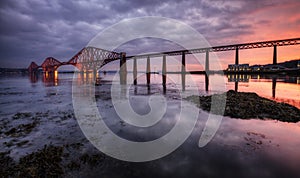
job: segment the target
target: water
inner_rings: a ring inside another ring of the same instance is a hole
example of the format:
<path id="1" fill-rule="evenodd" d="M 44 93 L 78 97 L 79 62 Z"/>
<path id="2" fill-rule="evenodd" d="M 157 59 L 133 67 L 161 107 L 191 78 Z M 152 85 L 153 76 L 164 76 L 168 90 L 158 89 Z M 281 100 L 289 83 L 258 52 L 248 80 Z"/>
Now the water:
<path id="1" fill-rule="evenodd" d="M 198 148 L 198 142 L 210 113 L 201 110 L 199 114 L 197 123 L 190 136 L 177 150 L 165 157 L 154 161 L 143 163 L 128 163 L 128 167 L 124 168 L 121 163 L 113 159 L 115 164 L 104 167 L 97 166 L 92 169 L 85 169 L 84 165 L 77 171 L 68 171 L 67 176 L 92 176 L 96 177 L 100 175 L 114 177 L 127 175 L 128 171 L 138 170 L 137 175 L 145 177 L 157 176 L 162 177 L 170 176 L 175 177 L 300 177 L 298 166 L 300 162 L 300 153 L 299 149 L 300 143 L 300 123 L 287 123 L 271 120 L 259 120 L 253 119 L 247 120 L 235 119 L 224 117 L 216 134 L 206 147 Z M 36 127 L 29 133 L 16 137 L 10 137 L 1 132 L 0 151 L 11 151 L 10 156 L 16 159 L 43 147 L 46 143 L 59 145 L 70 144 L 79 142 L 85 145 L 78 154 L 86 152 L 98 152 L 84 136 L 74 117 L 74 112 L 72 100 L 72 80 L 73 74 L 59 74 L 56 79 L 48 79 L 38 76 L 38 80 L 33 80 L 26 76 L 15 75 L 11 76 L 0 76 L 0 104 L 1 130 L 5 131 L 21 124 L 32 123 L 32 118 L 12 119 L 16 113 L 32 113 L 39 119 Z M 101 75 L 101 82 L 95 88 L 97 106 L 105 122 L 114 133 L 126 139 L 136 141 L 147 141 L 156 139 L 169 132 L 178 120 L 178 109 L 181 105 L 182 80 L 181 75 L 173 74 L 167 74 L 167 89 L 165 95 L 161 83 L 161 75 L 151 75 L 151 83 L 150 90 L 145 84 L 146 78 L 145 74 L 140 74 L 138 80 L 138 86 L 132 86 L 128 88 L 130 103 L 136 113 L 145 114 L 151 112 L 148 102 L 150 95 L 161 95 L 166 97 L 164 103 L 168 106 L 164 118 L 153 126 L 148 128 L 140 128 L 121 121 L 114 109 L 110 97 L 110 85 L 118 83 L 118 75 L 115 82 L 109 82 L 114 78 L 114 74 Z M 197 93 L 205 95 L 213 93 L 219 93 L 223 90 L 236 89 L 236 81 L 239 81 L 237 91 L 255 92 L 261 96 L 280 101 L 288 102 L 299 108 L 300 98 L 300 90 L 299 77 L 281 76 L 257 76 L 225 77 L 214 75 L 209 76 L 210 91 L 205 92 L 205 77 L 201 75 L 192 75 L 192 78 L 186 77 L 185 86 L 185 93 L 190 94 Z M 127 77 L 128 83 L 132 83 L 132 77 L 130 72 Z M 30 142 L 20 146 L 16 144 L 26 140 Z M 224 81 L 223 85 L 215 81 Z M 276 84 L 274 88 L 274 78 L 276 78 Z M 7 143 L 12 143 L 12 146 L 7 146 Z M 88 75 L 84 78 L 92 77 Z"/>
<path id="2" fill-rule="evenodd" d="M 186 79 L 185 84 L 185 91 L 191 91 L 198 90 L 199 93 L 205 95 L 207 94 L 220 93 L 221 91 L 234 90 L 242 92 L 254 92 L 263 97 L 274 100 L 280 102 L 284 102 L 292 105 L 296 107 L 300 108 L 300 76 L 276 75 L 239 75 L 241 74 L 233 75 L 228 75 L 222 76 L 217 74 L 215 75 L 209 75 L 209 91 L 205 92 L 205 85 L 206 83 L 204 75 L 191 75 Z M 176 88 L 182 90 L 182 76 L 179 74 L 167 74 L 167 83 L 170 87 L 176 85 Z M 156 75 L 151 75 L 151 84 L 162 84 L 162 79 L 161 75 L 154 74 Z M 146 84 L 146 76 L 142 74 L 138 78 L 138 84 Z M 132 75 L 128 73 L 127 80 L 128 78 L 128 84 L 134 83 L 132 81 Z M 105 77 L 111 80 L 113 79 L 112 75 Z"/>

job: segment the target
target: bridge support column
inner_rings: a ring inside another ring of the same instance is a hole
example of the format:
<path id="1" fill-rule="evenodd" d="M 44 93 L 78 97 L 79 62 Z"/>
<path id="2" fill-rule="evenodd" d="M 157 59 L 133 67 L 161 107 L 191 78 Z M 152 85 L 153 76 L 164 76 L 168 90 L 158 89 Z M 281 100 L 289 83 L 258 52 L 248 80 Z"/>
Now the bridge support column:
<path id="1" fill-rule="evenodd" d="M 205 68 L 205 90 L 208 91 L 209 85 L 209 75 L 210 71 L 209 66 L 209 51 L 207 48 L 206 53 Z"/>
<path id="2" fill-rule="evenodd" d="M 137 60 L 134 56 L 133 67 L 133 77 L 134 85 L 137 85 Z"/>
<path id="3" fill-rule="evenodd" d="M 163 92 L 166 93 L 166 55 L 163 55 L 162 70 L 162 80 L 163 88 Z"/>
<path id="4" fill-rule="evenodd" d="M 236 46 L 235 53 L 235 64 L 238 65 L 239 63 L 239 50 L 238 46 Z"/>
<path id="5" fill-rule="evenodd" d="M 182 55 L 182 65 L 181 72 L 182 86 L 182 90 L 185 91 L 185 76 L 186 72 L 185 59 L 185 52 L 183 52 Z"/>
<path id="6" fill-rule="evenodd" d="M 185 63 L 185 52 L 183 52 L 182 55 L 182 61 L 181 72 L 184 73 L 186 72 Z"/>
<path id="7" fill-rule="evenodd" d="M 127 73 L 126 58 L 126 54 L 125 52 L 121 52 L 120 57 L 120 72 L 119 70 L 120 78 L 120 84 L 122 85 L 126 85 L 127 83 Z"/>
<path id="8" fill-rule="evenodd" d="M 273 65 L 276 65 L 277 63 L 277 45 L 274 45 L 273 56 Z"/>
<path id="9" fill-rule="evenodd" d="M 205 72 L 208 73 L 209 71 L 209 51 L 207 48 L 206 52 L 206 56 L 205 65 Z"/>
<path id="10" fill-rule="evenodd" d="M 147 60 L 146 75 L 147 84 L 149 87 L 150 83 L 150 78 L 151 76 L 150 71 L 151 73 L 150 64 L 150 58 L 148 55 Z"/>

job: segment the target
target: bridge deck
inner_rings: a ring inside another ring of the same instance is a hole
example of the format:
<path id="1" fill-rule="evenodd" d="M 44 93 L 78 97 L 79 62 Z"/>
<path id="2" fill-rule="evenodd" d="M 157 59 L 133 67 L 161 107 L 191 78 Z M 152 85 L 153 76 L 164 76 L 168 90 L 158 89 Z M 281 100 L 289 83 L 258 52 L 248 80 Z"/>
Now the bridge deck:
<path id="1" fill-rule="evenodd" d="M 139 55 L 128 56 L 125 58 L 131 58 L 135 57 L 137 58 L 154 57 L 159 57 L 165 55 L 173 56 L 176 55 L 182 55 L 183 53 L 188 54 L 201 53 L 205 53 L 206 51 L 213 52 L 226 51 L 238 49 L 247 49 L 260 48 L 278 46 L 296 45 L 300 44 L 300 38 L 293 38 L 291 39 L 276 40 L 268 41 L 256 42 L 227 45 L 200 48 L 171 51 L 154 53 L 143 54 Z"/>

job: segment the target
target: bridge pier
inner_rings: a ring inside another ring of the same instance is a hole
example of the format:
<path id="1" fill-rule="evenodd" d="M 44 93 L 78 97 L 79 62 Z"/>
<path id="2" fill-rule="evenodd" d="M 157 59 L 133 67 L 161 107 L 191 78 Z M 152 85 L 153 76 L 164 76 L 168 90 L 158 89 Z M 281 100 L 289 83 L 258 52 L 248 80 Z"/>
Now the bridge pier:
<path id="1" fill-rule="evenodd" d="M 136 57 L 134 57 L 133 66 L 133 79 L 134 83 L 133 81 L 134 85 L 137 85 L 137 61 Z"/>
<path id="2" fill-rule="evenodd" d="M 120 55 L 120 72 L 119 70 L 120 78 L 120 84 L 122 85 L 126 85 L 127 83 L 127 73 L 126 58 L 126 54 L 125 52 L 121 52 Z"/>
<path id="3" fill-rule="evenodd" d="M 185 52 L 182 52 L 182 61 L 181 72 L 184 73 L 186 72 L 185 63 Z"/>
<path id="4" fill-rule="evenodd" d="M 209 51 L 207 48 L 206 53 L 205 68 L 205 90 L 208 91 L 209 85 L 209 71 L 210 73 L 209 64 Z"/>
<path id="5" fill-rule="evenodd" d="M 146 74 L 146 78 L 148 87 L 150 86 L 150 78 L 151 76 L 150 71 L 151 73 L 150 64 L 150 58 L 148 55 L 147 60 Z"/>
<path id="6" fill-rule="evenodd" d="M 238 65 L 239 63 L 239 50 L 238 46 L 236 46 L 235 53 L 235 64 Z"/>
<path id="7" fill-rule="evenodd" d="M 277 65 L 277 45 L 274 45 L 273 54 L 273 65 Z"/>
<path id="8" fill-rule="evenodd" d="M 209 51 L 207 48 L 206 52 L 206 56 L 205 65 L 205 72 L 208 73 L 210 69 L 209 68 Z"/>
<path id="9" fill-rule="evenodd" d="M 162 70 L 162 78 L 163 92 L 166 93 L 166 55 L 163 55 Z"/>
<path id="10" fill-rule="evenodd" d="M 185 52 L 182 52 L 182 63 L 181 74 L 182 86 L 182 90 L 185 91 L 185 76 L 186 72 L 185 61 Z"/>

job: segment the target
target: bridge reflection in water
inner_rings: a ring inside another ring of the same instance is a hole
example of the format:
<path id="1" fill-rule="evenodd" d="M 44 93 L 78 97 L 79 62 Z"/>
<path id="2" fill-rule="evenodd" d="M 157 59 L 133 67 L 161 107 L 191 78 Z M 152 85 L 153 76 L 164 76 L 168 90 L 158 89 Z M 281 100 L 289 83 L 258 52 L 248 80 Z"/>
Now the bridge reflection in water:
<path id="1" fill-rule="evenodd" d="M 40 73 L 38 72 L 34 72 L 30 73 L 29 78 L 30 82 L 33 83 L 37 83 L 40 77 L 42 81 L 46 87 L 51 86 L 57 86 L 59 85 L 59 73 L 60 72 L 56 71 L 54 72 L 44 72 Z M 105 76 L 107 72 L 98 71 L 96 72 L 92 71 L 89 71 L 85 72 L 75 72 L 67 73 L 72 76 L 76 73 L 76 78 L 80 85 L 81 84 L 89 84 L 100 85 L 101 83 L 101 78 L 100 73 Z M 139 83 L 142 85 L 146 85 L 149 91 L 150 90 L 151 90 L 150 80 L 151 76 L 156 75 L 158 75 L 158 73 L 145 72 L 144 74 L 139 74 L 141 75 L 145 75 L 147 79 L 144 83 Z M 168 74 L 169 73 L 165 72 L 161 74 L 162 81 L 161 85 L 163 86 L 163 92 L 166 93 L 167 87 L 167 76 Z M 181 87 L 182 91 L 185 91 L 186 85 L 186 75 L 192 75 L 188 73 L 182 73 L 179 75 L 181 78 Z M 126 77 L 121 77 L 117 80 L 120 80 L 120 85 L 122 85 L 122 83 L 129 84 L 128 80 L 130 80 Z M 208 90 L 209 79 L 209 75 L 203 75 L 204 78 L 205 76 L 205 83 L 206 87 L 204 87 Z M 133 76 L 135 76 L 133 85 L 137 85 L 137 80 L 143 76 L 137 76 L 139 75 L 133 73 Z M 64 72 L 60 74 L 60 75 L 64 75 L 65 73 Z M 124 78 L 126 79 L 124 83 Z M 130 74 L 126 74 L 126 76 L 128 75 Z M 156 84 L 158 83 L 153 83 Z"/>
<path id="2" fill-rule="evenodd" d="M 255 74 L 257 75 L 241 74 L 228 74 L 227 79 L 228 83 L 235 83 L 234 87 L 235 91 L 239 91 L 239 84 L 248 83 L 252 80 L 254 80 L 258 82 L 267 80 L 272 82 L 272 97 L 275 98 L 276 96 L 276 85 L 279 80 L 285 83 L 289 83 L 300 84 L 300 76 L 295 77 L 294 75 L 293 77 L 274 75 L 261 75 Z M 55 86 L 59 85 L 59 75 L 57 70 L 53 73 L 30 73 L 29 78 L 31 83 L 37 83 L 40 77 L 45 86 Z M 94 72 L 77 72 L 76 78 L 78 83 L 79 82 L 82 84 L 90 84 L 101 85 L 101 78 L 100 73 L 103 73 L 104 77 L 106 74 L 106 72 L 98 71 L 99 72 Z M 179 72 L 175 74 L 176 75 L 180 76 L 181 87 L 182 91 L 186 91 L 186 75 L 203 76 L 205 88 L 201 89 L 208 91 L 209 89 L 209 84 L 210 76 L 217 75 L 219 74 L 197 74 L 181 73 Z M 163 87 L 164 94 L 166 92 L 167 84 L 167 75 L 170 73 L 164 72 L 160 75 L 162 78 L 161 84 Z M 146 75 L 147 80 L 144 84 L 140 83 L 142 85 L 146 84 L 149 90 L 151 89 L 150 81 L 151 74 L 147 72 L 143 74 Z M 135 76 L 134 83 L 137 84 L 137 79 L 143 76 L 136 77 L 138 76 L 133 73 L 133 76 Z M 68 73 L 69 75 L 73 75 L 73 71 L 72 73 Z M 153 75 L 158 75 L 158 73 L 154 73 Z M 170 75 L 174 75 L 172 72 Z M 157 84 L 157 80 L 156 82 L 153 84 Z M 120 77 L 120 82 L 122 80 Z M 127 79 L 126 81 L 125 83 L 127 83 Z"/>
<path id="3" fill-rule="evenodd" d="M 250 76 L 252 75 L 242 74 L 232 74 L 227 76 L 228 78 L 228 82 L 234 82 L 235 84 L 235 91 L 238 91 L 238 87 L 239 83 L 248 83 L 251 78 L 256 79 L 261 79 L 261 76 L 259 75 L 254 75 Z M 275 75 L 271 76 L 269 76 L 265 77 L 264 75 L 264 79 L 267 79 L 271 78 L 272 80 L 272 97 L 275 98 L 276 96 L 276 90 L 277 76 Z"/>
<path id="4" fill-rule="evenodd" d="M 42 81 L 46 87 L 49 86 L 57 86 L 59 85 L 58 72 L 59 71 L 54 71 L 56 72 L 52 72 L 50 73 L 46 72 L 41 74 L 36 72 L 33 72 L 29 74 L 29 78 L 31 83 L 37 83 L 39 78 L 43 79 L 42 80 Z"/>
<path id="5" fill-rule="evenodd" d="M 42 80 L 42 81 L 46 87 L 54 86 L 58 86 L 60 81 L 59 76 L 59 72 L 57 71 L 53 71 L 55 72 L 49 72 L 37 73 L 39 72 L 30 73 L 29 78 L 30 82 L 33 83 L 37 83 L 40 77 Z M 78 72 L 77 78 L 77 82 L 81 82 L 79 83 L 84 84 L 90 83 L 91 84 L 100 85 L 101 80 L 100 79 L 100 74 L 99 72 L 93 73 L 95 72 Z M 73 76 L 73 72 L 69 73 L 66 73 L 68 74 Z M 65 73 L 61 73 L 64 74 L 65 74 Z"/>
<path id="6" fill-rule="evenodd" d="M 281 83 L 300 84 L 300 76 L 277 75 L 261 75 L 238 74 L 234 74 L 230 75 L 227 75 L 228 81 L 228 83 L 234 83 L 234 85 L 235 91 L 239 91 L 239 84 L 245 84 L 251 82 L 270 82 L 272 83 L 269 89 L 273 100 L 275 100 L 279 102 L 283 102 L 288 103 L 300 108 L 300 102 L 298 102 L 296 97 L 295 99 L 296 100 L 279 97 L 276 96 L 276 91 L 277 83 L 279 82 Z M 264 91 L 266 89 L 262 87 Z"/>
<path id="7" fill-rule="evenodd" d="M 236 91 L 251 92 L 255 92 L 259 95 L 281 102 L 288 103 L 300 108 L 300 101 L 294 91 L 298 90 L 300 82 L 300 76 L 274 75 L 263 75 L 232 74 L 223 77 L 227 78 L 228 89 L 232 88 Z M 133 92 L 138 95 L 141 90 L 143 94 L 152 94 L 157 88 L 161 88 L 163 94 L 167 94 L 167 87 L 174 88 L 170 84 L 170 82 L 179 85 L 182 91 L 194 89 L 190 84 L 190 78 L 185 78 L 189 75 L 198 82 L 197 85 L 197 89 L 201 91 L 209 90 L 207 91 L 209 92 L 213 91 L 209 87 L 209 81 L 214 79 L 214 74 L 207 75 L 201 74 L 175 73 L 177 74 L 169 73 L 153 74 L 152 72 L 150 76 L 145 73 L 137 75 L 133 73 L 129 72 L 127 78 L 128 85 L 119 85 L 124 89 L 120 90 L 126 95 L 126 87 L 133 87 Z M 92 72 L 78 72 L 77 74 L 76 81 L 80 84 L 100 85 L 106 82 L 102 79 L 109 80 L 116 74 L 105 74 L 100 71 L 96 73 Z M 60 74 L 56 73 L 41 73 L 43 74 L 32 73 L 29 78 L 32 83 L 36 83 L 39 79 L 43 82 L 45 87 L 56 86 L 60 85 L 62 79 L 65 79 L 65 74 Z M 151 77 L 152 75 L 154 81 L 151 85 L 147 83 L 146 77 Z M 139 85 L 134 85 L 134 79 L 130 75 L 136 76 L 135 81 L 140 80 Z M 174 75 L 178 77 L 175 82 L 171 79 Z M 287 95 L 286 88 L 293 91 Z M 73 77 L 73 73 L 69 73 L 68 79 L 69 78 Z M 167 75 L 172 76 L 169 80 Z M 229 84 L 234 82 L 234 86 Z M 63 78 L 59 78 L 60 75 Z M 278 87 L 278 82 L 280 83 Z"/>

